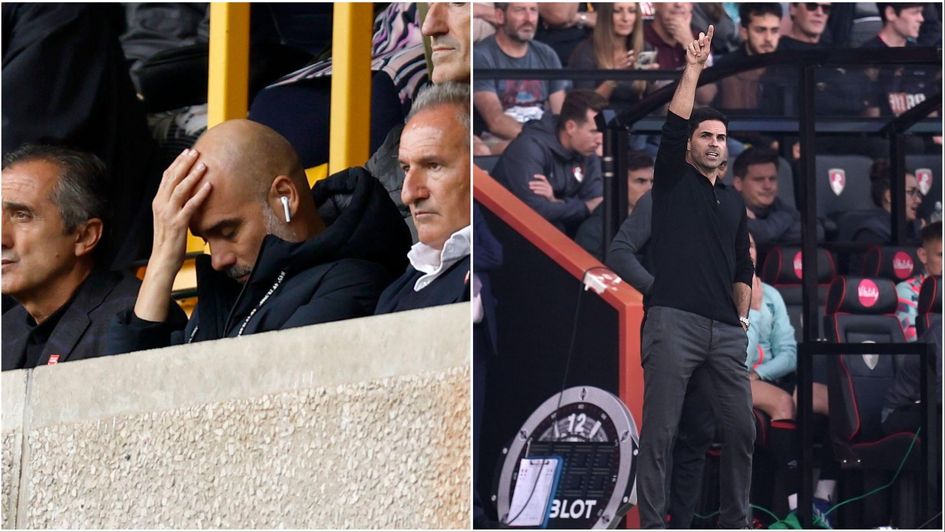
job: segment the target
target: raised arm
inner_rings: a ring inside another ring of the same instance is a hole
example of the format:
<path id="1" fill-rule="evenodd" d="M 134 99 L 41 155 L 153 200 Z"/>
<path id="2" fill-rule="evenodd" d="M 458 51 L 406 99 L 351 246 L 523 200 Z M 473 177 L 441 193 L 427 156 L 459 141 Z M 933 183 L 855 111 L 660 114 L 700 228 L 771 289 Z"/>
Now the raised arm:
<path id="1" fill-rule="evenodd" d="M 164 322 L 167 318 L 174 278 L 181 267 L 185 258 L 187 230 L 191 218 L 196 210 L 206 199 L 211 191 L 210 182 L 201 182 L 206 169 L 204 163 L 195 163 L 198 156 L 196 150 L 188 149 L 181 154 L 164 173 L 161 183 L 152 203 L 154 231 L 153 245 L 146 272 L 140 288 L 133 313 L 140 319 L 152 322 Z"/>
<path id="2" fill-rule="evenodd" d="M 698 80 L 709 56 L 711 48 L 711 41 L 714 34 L 714 26 L 710 24 L 707 34 L 700 32 L 699 37 L 688 45 L 686 49 L 686 65 L 669 106 L 669 111 L 684 119 L 688 119 L 691 115 L 695 98 Z"/>

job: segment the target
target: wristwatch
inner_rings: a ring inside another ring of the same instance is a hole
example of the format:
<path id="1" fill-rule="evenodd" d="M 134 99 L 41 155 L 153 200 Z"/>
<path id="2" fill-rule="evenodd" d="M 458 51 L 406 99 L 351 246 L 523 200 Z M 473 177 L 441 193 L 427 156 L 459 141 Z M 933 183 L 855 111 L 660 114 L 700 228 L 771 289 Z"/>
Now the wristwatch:
<path id="1" fill-rule="evenodd" d="M 739 320 L 745 330 L 747 330 L 750 326 L 750 321 L 748 317 L 739 317 Z"/>

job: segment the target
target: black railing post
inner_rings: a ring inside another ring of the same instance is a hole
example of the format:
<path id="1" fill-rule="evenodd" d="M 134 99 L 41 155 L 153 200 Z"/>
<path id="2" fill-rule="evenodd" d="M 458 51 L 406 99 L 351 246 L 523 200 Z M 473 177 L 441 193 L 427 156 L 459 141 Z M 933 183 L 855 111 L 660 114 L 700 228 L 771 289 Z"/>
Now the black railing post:
<path id="1" fill-rule="evenodd" d="M 603 186 L 603 202 L 599 208 L 603 209 L 602 221 L 603 225 L 602 231 L 601 256 L 605 260 L 610 241 L 617 230 L 614 221 L 617 214 L 617 201 L 619 197 L 619 180 L 615 179 L 616 165 L 615 159 L 619 158 L 618 139 L 618 130 L 610 125 L 604 129 L 603 135 L 604 139 L 602 164 Z"/>
<path id="2" fill-rule="evenodd" d="M 890 152 L 890 163 L 889 167 L 890 175 L 891 229 L 892 245 L 902 245 L 906 243 L 906 234 L 905 204 L 908 199 L 905 194 L 905 175 L 906 171 L 904 147 L 901 132 L 896 128 L 891 128 L 889 132 Z"/>
<path id="3" fill-rule="evenodd" d="M 802 242 L 802 302 L 803 344 L 815 342 L 818 329 L 818 296 L 816 283 L 818 274 L 816 233 L 817 221 L 816 200 L 815 97 L 815 66 L 810 64 L 800 67 L 800 88 L 798 109 L 800 130 L 799 137 L 803 174 L 800 180 L 800 196 L 803 200 L 801 216 Z M 799 414 L 798 419 L 799 448 L 802 454 L 799 466 L 800 480 L 798 506 L 798 517 L 803 528 L 812 528 L 813 478 L 812 461 L 812 360 L 810 351 L 801 348 L 797 362 Z"/>

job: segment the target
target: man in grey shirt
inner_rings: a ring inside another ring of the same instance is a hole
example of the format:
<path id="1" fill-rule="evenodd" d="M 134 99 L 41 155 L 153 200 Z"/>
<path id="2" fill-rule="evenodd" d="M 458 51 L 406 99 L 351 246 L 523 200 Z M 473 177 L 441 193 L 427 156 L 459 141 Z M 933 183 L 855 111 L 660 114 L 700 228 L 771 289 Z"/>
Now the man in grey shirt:
<path id="1" fill-rule="evenodd" d="M 483 138 L 495 154 L 501 153 L 508 142 L 517 137 L 526 121 L 541 118 L 546 110 L 558 115 L 571 82 L 565 80 L 478 80 L 474 81 L 474 106 L 484 122 L 489 135 Z M 552 48 L 540 42 L 533 41 L 538 22 L 538 3 L 495 3 L 498 27 L 495 34 L 478 43 L 474 49 L 474 68 L 479 69 L 561 69 L 561 63 Z"/>

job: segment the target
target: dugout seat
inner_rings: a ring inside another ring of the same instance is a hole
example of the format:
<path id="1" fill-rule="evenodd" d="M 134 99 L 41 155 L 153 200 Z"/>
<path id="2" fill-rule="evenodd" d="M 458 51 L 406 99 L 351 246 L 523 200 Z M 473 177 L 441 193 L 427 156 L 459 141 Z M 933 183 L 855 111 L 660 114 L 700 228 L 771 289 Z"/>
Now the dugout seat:
<path id="1" fill-rule="evenodd" d="M 942 310 L 941 277 L 930 277 L 923 282 L 921 287 L 917 306 L 918 314 L 916 318 L 916 332 L 920 338 L 928 329 L 937 329 L 942 327 Z"/>
<path id="2" fill-rule="evenodd" d="M 922 267 L 917 256 L 915 246 L 881 246 L 877 245 L 869 248 L 864 257 L 860 274 L 864 277 L 880 277 L 898 283 L 915 275 L 921 271 Z"/>
<path id="3" fill-rule="evenodd" d="M 841 355 L 828 357 L 828 376 L 831 438 L 835 453 L 844 468 L 871 469 L 895 471 L 915 435 L 911 431 L 885 435 L 881 426 L 881 412 L 886 394 L 895 377 L 895 355 L 881 355 Z M 895 313 L 898 300 L 894 283 L 888 279 L 840 276 L 830 285 L 824 325 L 830 341 L 837 343 L 904 342 L 904 334 Z M 906 462 L 907 469 L 918 469 L 921 455 L 913 450 Z"/>
<path id="4" fill-rule="evenodd" d="M 775 246 L 767 252 L 761 270 L 761 277 L 763 281 L 775 287 L 783 297 L 791 323 L 795 330 L 795 337 L 798 342 L 803 341 L 802 296 L 802 254 L 799 247 L 787 246 Z M 836 262 L 830 251 L 818 247 L 818 273 L 817 277 L 818 309 L 817 338 L 823 338 L 823 332 L 820 328 L 823 306 L 826 301 L 827 289 L 837 273 Z"/>
<path id="5" fill-rule="evenodd" d="M 941 155 L 924 154 L 926 155 L 906 155 L 905 160 L 907 171 L 915 175 L 920 189 L 924 193 L 924 198 L 917 211 L 920 217 L 926 218 L 934 212 L 936 202 L 941 202 L 943 197 L 942 182 L 942 167 L 943 161 Z"/>
<path id="6" fill-rule="evenodd" d="M 868 157 L 856 155 L 817 155 L 815 165 L 816 177 L 815 182 L 817 198 L 817 218 L 828 218 L 834 221 L 843 213 L 855 210 L 870 209 L 873 205 L 870 193 L 870 171 L 873 161 Z"/>

